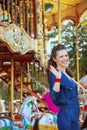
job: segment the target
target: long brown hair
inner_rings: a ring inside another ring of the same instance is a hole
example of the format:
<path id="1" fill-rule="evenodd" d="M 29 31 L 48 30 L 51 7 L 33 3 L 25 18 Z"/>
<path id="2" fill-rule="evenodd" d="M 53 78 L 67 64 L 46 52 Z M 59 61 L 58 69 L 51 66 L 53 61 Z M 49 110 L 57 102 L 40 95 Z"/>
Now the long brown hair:
<path id="1" fill-rule="evenodd" d="M 60 50 L 66 50 L 66 47 L 62 44 L 57 44 L 59 45 L 55 46 L 54 47 L 52 50 L 50 58 L 48 62 L 47 73 L 48 77 L 50 72 L 49 69 L 50 65 L 55 66 L 53 67 L 57 68 L 57 66 L 56 62 L 54 62 L 53 58 L 56 58 L 56 52 Z M 72 72 L 68 67 L 66 70 L 66 73 L 71 77 L 73 77 L 74 76 Z"/>

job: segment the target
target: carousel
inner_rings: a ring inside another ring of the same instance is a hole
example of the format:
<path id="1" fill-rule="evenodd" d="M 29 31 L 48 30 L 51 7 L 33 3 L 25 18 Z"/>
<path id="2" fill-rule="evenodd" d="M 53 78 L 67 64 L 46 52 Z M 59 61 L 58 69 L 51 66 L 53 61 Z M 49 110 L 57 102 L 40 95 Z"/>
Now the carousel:
<path id="1" fill-rule="evenodd" d="M 42 130 L 46 129 L 51 130 L 58 130 L 57 125 L 57 116 L 56 116 L 59 110 L 59 108 L 55 106 L 54 105 L 51 100 L 49 96 L 48 87 L 47 89 L 44 85 L 46 81 L 45 70 L 43 66 L 41 66 L 41 60 L 45 62 L 45 64 L 47 60 L 46 58 L 45 47 L 46 41 L 45 43 L 46 36 L 45 38 L 46 33 L 45 31 L 46 29 L 50 30 L 53 26 L 57 26 L 55 27 L 59 28 L 58 35 L 59 33 L 58 43 L 60 43 L 61 39 L 61 22 L 66 19 L 72 19 L 77 27 L 78 23 L 79 25 L 79 20 L 82 14 L 87 8 L 86 3 L 87 5 L 87 1 L 83 0 L 78 0 L 69 2 L 68 0 L 54 0 L 56 1 L 48 0 L 36 0 L 38 1 L 32 0 L 0 0 L 0 79 L 4 81 L 7 85 L 9 90 L 9 95 L 8 99 L 9 101 L 8 106 L 8 110 L 4 110 L 0 111 L 0 130 Z M 87 83 L 82 81 L 84 80 L 80 80 L 80 84 L 78 83 L 79 81 L 79 71 L 78 54 L 78 50 L 77 53 L 77 82 L 75 81 L 86 94 L 87 90 L 82 86 Z M 14 110 L 15 105 L 14 102 L 14 93 L 15 91 L 20 94 L 20 99 L 18 102 L 20 107 L 19 108 L 16 113 Z M 76 34 L 76 43 L 78 49 L 78 37 Z M 50 103 L 53 108 L 50 107 L 47 98 L 49 98 Z M 37 78 L 42 82 L 37 82 Z M 36 127 L 36 122 L 40 122 L 39 123 Z M 47 91 L 46 95 L 43 94 Z M 55 108 L 55 111 L 52 109 Z M 38 86 L 40 87 L 35 87 Z"/>

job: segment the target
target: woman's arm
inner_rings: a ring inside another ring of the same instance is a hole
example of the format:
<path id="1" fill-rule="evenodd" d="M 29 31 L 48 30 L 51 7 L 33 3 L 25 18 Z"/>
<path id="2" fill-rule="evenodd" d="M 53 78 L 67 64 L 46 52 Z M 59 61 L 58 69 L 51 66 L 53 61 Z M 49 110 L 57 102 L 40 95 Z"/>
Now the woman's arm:
<path id="1" fill-rule="evenodd" d="M 52 73 L 54 74 L 55 78 L 54 82 L 53 89 L 55 92 L 59 92 L 60 91 L 60 87 L 61 75 L 61 71 L 59 70 L 57 71 L 53 66 L 49 66 L 51 67 L 49 68 Z"/>
<path id="2" fill-rule="evenodd" d="M 61 82 L 62 83 L 57 85 L 55 82 L 55 78 L 56 78 L 54 74 L 52 73 L 50 73 L 49 78 L 50 91 L 50 95 L 54 104 L 58 106 L 62 105 L 60 104 L 64 104 L 68 101 L 65 100 L 65 91 L 64 90 L 66 89 L 63 89 L 64 87 L 64 84 L 61 84 L 63 83 L 61 79 Z M 62 76 L 62 78 L 63 78 L 63 77 Z M 54 88 L 54 89 L 53 90 L 53 88 Z M 56 89 L 57 89 L 57 90 L 56 91 Z M 59 90 L 58 91 L 58 89 L 59 89 Z M 62 87 L 62 86 L 63 86 L 63 87 Z"/>

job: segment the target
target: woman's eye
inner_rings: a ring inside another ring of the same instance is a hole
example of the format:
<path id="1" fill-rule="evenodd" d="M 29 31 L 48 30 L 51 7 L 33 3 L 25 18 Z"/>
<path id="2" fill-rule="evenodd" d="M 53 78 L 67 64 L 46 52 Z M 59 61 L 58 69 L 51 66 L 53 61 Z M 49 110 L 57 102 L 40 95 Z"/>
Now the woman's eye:
<path id="1" fill-rule="evenodd" d="M 68 55 L 65 55 L 65 57 L 68 57 Z"/>
<path id="2" fill-rule="evenodd" d="M 69 56 L 67 55 L 63 56 L 60 56 L 60 58 L 67 57 Z"/>
<path id="3" fill-rule="evenodd" d="M 61 59 L 63 56 L 60 56 Z"/>

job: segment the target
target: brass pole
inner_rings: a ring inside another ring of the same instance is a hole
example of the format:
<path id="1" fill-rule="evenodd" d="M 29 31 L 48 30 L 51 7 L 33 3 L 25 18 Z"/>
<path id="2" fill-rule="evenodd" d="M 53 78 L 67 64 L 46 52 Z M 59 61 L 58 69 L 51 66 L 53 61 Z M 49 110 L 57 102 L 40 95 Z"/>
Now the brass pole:
<path id="1" fill-rule="evenodd" d="M 25 0 L 22 0 L 22 7 L 23 19 L 23 27 L 25 30 Z"/>
<path id="2" fill-rule="evenodd" d="M 3 20 L 5 23 L 5 0 L 3 0 L 3 5 L 2 3 L 3 11 Z"/>
<path id="3" fill-rule="evenodd" d="M 27 70 L 28 78 L 28 82 L 31 82 L 30 71 L 30 65 L 31 64 L 27 63 Z M 28 88 L 31 89 L 31 85 L 32 84 L 28 85 Z"/>
<path id="4" fill-rule="evenodd" d="M 44 0 L 42 0 L 42 19 L 43 31 L 43 50 L 44 48 L 43 53 L 44 51 L 43 56 L 44 54 L 43 58 L 45 67 L 47 63 L 46 62 L 46 48 L 44 47 L 46 47 L 45 34 L 45 24 L 44 19 L 45 21 L 44 12 L 45 11 L 44 4 Z M 43 70 L 43 77 L 44 81 L 43 81 L 45 85 L 46 79 L 45 74 L 45 70 Z"/>
<path id="5" fill-rule="evenodd" d="M 17 21 L 18 23 L 17 18 L 18 20 L 17 14 L 18 16 L 17 7 L 17 0 L 13 1 L 15 2 L 15 15 L 16 17 L 15 22 L 16 26 L 18 24 Z"/>
<path id="6" fill-rule="evenodd" d="M 76 7 L 76 15 L 77 17 L 75 25 L 76 23 L 76 71 L 77 75 L 76 73 L 77 77 L 77 81 L 79 84 L 79 78 L 80 77 L 79 73 L 80 75 L 79 70 L 79 54 L 78 47 L 79 49 L 78 42 L 78 15 L 79 17 L 78 12 Z"/>
<path id="7" fill-rule="evenodd" d="M 58 0 L 58 44 L 62 43 L 61 42 L 61 0 Z"/>
<path id="8" fill-rule="evenodd" d="M 11 60 L 11 119 L 13 119 L 14 107 L 13 101 L 14 99 L 14 62 L 12 58 Z"/>
<path id="9" fill-rule="evenodd" d="M 33 5 L 32 6 L 32 2 L 33 1 L 29 0 L 30 4 L 30 8 L 29 6 L 30 10 L 29 17 L 29 34 L 31 37 L 32 31 L 32 24 L 33 26 L 32 21 L 32 14 L 31 10 Z"/>
<path id="10" fill-rule="evenodd" d="M 43 50 L 44 54 L 43 53 L 44 57 L 44 61 L 46 65 L 46 56 L 45 52 L 46 54 L 45 45 L 45 30 L 44 17 L 44 1 L 42 0 L 42 19 L 43 31 L 43 46 L 44 52 Z"/>
<path id="11" fill-rule="evenodd" d="M 33 6 L 33 27 L 34 39 L 36 39 L 36 30 L 37 32 L 36 27 L 36 14 L 37 16 L 36 11 L 36 0 L 32 0 Z M 31 20 L 31 22 L 32 22 L 32 21 Z"/>
<path id="12" fill-rule="evenodd" d="M 28 21 L 29 23 L 29 18 L 27 17 L 29 17 L 28 13 L 29 7 L 29 3 L 28 1 L 25 5 L 25 15 L 26 21 L 25 19 L 26 23 L 26 31 L 29 35 L 29 24 Z"/>
<path id="13" fill-rule="evenodd" d="M 21 87 L 20 92 L 20 100 L 22 104 L 23 98 L 23 86 L 22 88 L 23 80 L 22 71 L 22 67 L 21 65 L 20 76 L 21 74 L 20 79 L 20 89 Z"/>
<path id="14" fill-rule="evenodd" d="M 79 76 L 80 78 L 79 73 L 79 58 L 78 45 L 78 27 L 76 25 L 76 64 L 77 76 L 77 81 L 79 84 Z"/>
<path id="15" fill-rule="evenodd" d="M 9 8 L 9 2 L 7 0 L 7 7 L 8 17 L 8 21 L 12 22 L 10 20 Z"/>
<path id="16" fill-rule="evenodd" d="M 13 0 L 11 0 L 11 14 L 12 22 L 14 22 L 14 20 L 13 15 L 14 17 L 13 12 Z"/>

